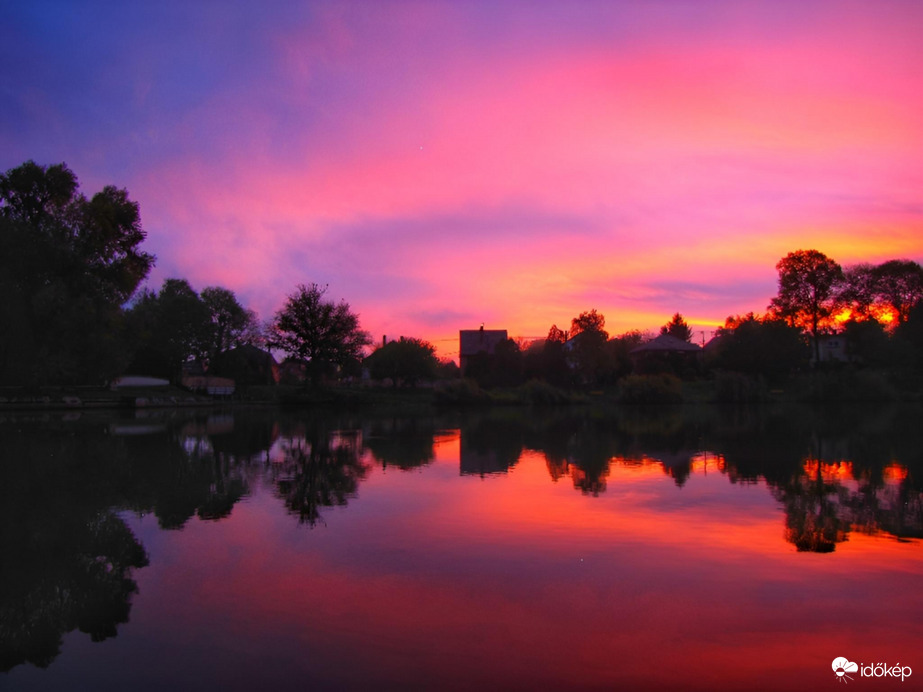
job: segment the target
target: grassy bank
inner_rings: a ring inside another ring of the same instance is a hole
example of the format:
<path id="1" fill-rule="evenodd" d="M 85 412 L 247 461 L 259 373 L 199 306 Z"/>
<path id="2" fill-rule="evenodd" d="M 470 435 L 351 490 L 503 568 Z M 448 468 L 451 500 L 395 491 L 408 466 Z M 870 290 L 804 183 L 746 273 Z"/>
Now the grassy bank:
<path id="1" fill-rule="evenodd" d="M 401 388 L 336 386 L 317 388 L 281 385 L 243 388 L 229 398 L 200 395 L 178 387 L 142 387 L 114 390 L 90 387 L 0 388 L 0 409 L 134 408 L 221 405 L 256 405 L 388 410 L 409 414 L 450 406 L 473 407 L 496 406 L 559 406 L 591 404 L 636 406 L 682 404 L 806 403 L 824 405 L 870 402 L 923 402 L 923 384 L 919 378 L 872 370 L 840 370 L 805 373 L 772 384 L 763 378 L 727 372 L 692 381 L 682 381 L 670 375 L 632 375 L 603 390 L 567 390 L 534 380 L 512 388 L 482 389 L 475 381 L 466 379 L 438 382 L 435 387 Z"/>

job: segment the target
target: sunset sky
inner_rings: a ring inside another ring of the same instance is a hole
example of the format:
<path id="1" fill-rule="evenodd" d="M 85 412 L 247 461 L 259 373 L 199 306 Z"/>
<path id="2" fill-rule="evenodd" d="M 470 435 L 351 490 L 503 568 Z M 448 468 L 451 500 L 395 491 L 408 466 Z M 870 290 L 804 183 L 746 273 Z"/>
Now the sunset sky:
<path id="1" fill-rule="evenodd" d="M 0 4 L 0 171 L 32 159 L 41 164 L 68 163 L 89 195 L 112 182 L 141 204 L 147 249 L 159 258 L 147 284 L 157 289 L 164 278 L 186 277 L 196 289 L 222 284 L 267 320 L 299 283 L 329 284 L 329 297 L 348 301 L 373 337 L 407 335 L 430 339 L 447 357 L 456 355 L 459 328 L 507 328 L 512 336 L 540 336 L 592 307 L 606 315 L 609 332 L 658 328 L 678 310 L 698 329 L 712 329 L 731 314 L 764 310 L 776 290 L 776 262 L 790 250 L 817 248 L 843 264 L 899 258 L 923 260 L 923 2 L 746 2 L 741 1 L 553 2 L 44 2 Z"/>

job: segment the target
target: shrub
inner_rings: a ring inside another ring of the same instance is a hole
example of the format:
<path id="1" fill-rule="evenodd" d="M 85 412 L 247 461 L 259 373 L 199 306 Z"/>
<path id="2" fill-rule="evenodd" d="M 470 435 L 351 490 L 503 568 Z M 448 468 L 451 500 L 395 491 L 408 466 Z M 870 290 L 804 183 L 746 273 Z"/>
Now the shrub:
<path id="1" fill-rule="evenodd" d="M 466 378 L 458 380 L 446 382 L 435 390 L 435 402 L 442 404 L 468 404 L 479 403 L 489 401 L 489 395 L 480 388 L 476 381 Z"/>
<path id="2" fill-rule="evenodd" d="M 670 404 L 681 403 L 683 399 L 681 381 L 673 375 L 664 373 L 656 375 L 631 375 L 623 379 L 620 384 L 619 395 L 619 402 L 629 404 Z"/>
<path id="3" fill-rule="evenodd" d="M 715 400 L 724 403 L 746 403 L 766 401 L 768 397 L 768 391 L 764 380 L 760 377 L 751 377 L 740 373 L 723 371 L 716 374 L 715 379 Z"/>
<path id="4" fill-rule="evenodd" d="M 527 382 L 518 388 L 517 392 L 522 400 L 532 404 L 541 405 L 557 405 L 571 403 L 572 397 L 565 392 L 543 381 L 534 379 Z"/>

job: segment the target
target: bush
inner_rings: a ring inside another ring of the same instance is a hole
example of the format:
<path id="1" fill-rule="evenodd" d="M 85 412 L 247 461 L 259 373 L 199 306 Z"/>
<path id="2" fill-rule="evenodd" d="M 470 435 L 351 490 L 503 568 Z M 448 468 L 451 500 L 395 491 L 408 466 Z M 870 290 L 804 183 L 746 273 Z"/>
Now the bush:
<path id="1" fill-rule="evenodd" d="M 467 378 L 458 380 L 450 381 L 439 387 L 435 391 L 435 402 L 441 404 L 468 404 L 488 402 L 490 399 L 489 395 L 481 389 L 477 382 Z"/>
<path id="2" fill-rule="evenodd" d="M 620 384 L 619 395 L 619 402 L 629 404 L 670 404 L 681 403 L 683 399 L 681 381 L 673 375 L 664 373 L 656 375 L 631 375 L 623 379 Z"/>
<path id="3" fill-rule="evenodd" d="M 715 401 L 725 403 L 748 403 L 766 401 L 768 397 L 768 391 L 764 380 L 760 377 L 751 377 L 737 372 L 718 372 L 715 377 Z"/>
<path id="4" fill-rule="evenodd" d="M 557 405 L 571 403 L 572 397 L 567 393 L 541 380 L 530 380 L 517 389 L 517 393 L 522 400 L 529 403 L 539 405 Z"/>
<path id="5" fill-rule="evenodd" d="M 878 401 L 893 401 L 899 398 L 896 390 L 884 373 L 868 370 L 854 372 L 821 372 L 813 373 L 804 399 L 814 402 L 834 403 Z"/>

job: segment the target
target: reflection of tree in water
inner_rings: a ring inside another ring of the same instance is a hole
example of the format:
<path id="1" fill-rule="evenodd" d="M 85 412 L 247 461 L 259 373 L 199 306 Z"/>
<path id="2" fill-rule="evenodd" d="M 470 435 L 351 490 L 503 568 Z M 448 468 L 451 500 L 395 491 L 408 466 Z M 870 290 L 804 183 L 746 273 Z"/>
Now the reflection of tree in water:
<path id="1" fill-rule="evenodd" d="M 608 428 L 597 425 L 597 421 L 588 420 L 573 432 L 568 442 L 567 463 L 574 488 L 585 494 L 598 495 L 606 490 L 609 473 L 610 462 L 615 455 L 614 442 L 611 435 L 606 434 Z"/>
<path id="2" fill-rule="evenodd" d="M 376 419 L 370 422 L 363 436 L 363 443 L 385 470 L 389 466 L 395 466 L 403 471 L 425 466 L 434 460 L 434 439 L 437 432 L 433 419 L 428 417 L 417 417 L 413 418 L 402 418 Z"/>
<path id="3" fill-rule="evenodd" d="M 462 421 L 460 433 L 460 475 L 484 475 L 506 473 L 519 461 L 523 446 L 524 427 L 526 423 L 523 417 L 514 412 L 502 412 L 494 415 L 476 415 L 466 416 Z"/>
<path id="4" fill-rule="evenodd" d="M 300 521 L 314 527 L 321 518 L 321 507 L 345 506 L 348 500 L 356 495 L 359 483 L 365 476 L 368 470 L 360 458 L 361 441 L 358 431 L 331 431 L 316 422 L 312 422 L 298 428 L 287 440 L 290 444 L 284 445 L 284 456 L 273 472 L 277 492 L 290 512 L 298 516 Z"/>
<path id="5" fill-rule="evenodd" d="M 147 566 L 148 560 L 145 551 L 122 520 L 114 514 L 106 512 L 76 523 L 70 516 L 42 528 L 54 530 L 50 535 L 47 531 L 30 532 L 29 546 L 4 546 L 4 566 L 0 571 L 3 590 L 0 599 L 0 670 L 7 670 L 21 663 L 27 662 L 46 668 L 59 654 L 62 634 L 77 629 L 90 635 L 93 641 L 100 641 L 117 635 L 117 625 L 129 622 L 130 597 L 137 591 L 137 585 L 131 578 L 131 569 Z"/>
<path id="6" fill-rule="evenodd" d="M 893 464 L 876 472 L 849 462 L 826 462 L 809 459 L 804 466 L 804 471 L 786 483 L 773 485 L 773 494 L 786 508 L 786 538 L 801 551 L 832 552 L 836 544 L 847 540 L 850 530 L 872 535 L 884 532 L 902 540 L 923 537 L 923 494 L 905 467 Z"/>
<path id="7" fill-rule="evenodd" d="M 846 540 L 851 524 L 840 516 L 840 509 L 845 498 L 845 491 L 840 484 L 826 478 L 820 462 L 814 461 L 805 465 L 814 469 L 798 475 L 785 484 L 772 489 L 774 497 L 784 505 L 786 517 L 785 539 L 796 546 L 798 552 L 833 552 L 836 544 Z"/>
<path id="8" fill-rule="evenodd" d="M 566 476 L 571 478 L 575 488 L 585 494 L 598 495 L 606 490 L 612 464 L 635 466 L 646 464 L 657 464 L 681 486 L 691 472 L 694 446 L 689 440 L 690 432 L 683 425 L 683 418 L 672 409 L 660 411 L 597 411 L 582 414 L 552 415 L 536 421 L 526 437 L 526 446 L 544 453 L 549 474 L 554 482 Z"/>
<path id="9" fill-rule="evenodd" d="M 861 484 L 857 492 L 850 496 L 845 502 L 856 530 L 864 533 L 871 534 L 883 531 L 893 535 L 899 539 L 923 539 L 923 494 L 919 488 L 915 486 L 912 476 L 902 467 L 894 465 L 886 469 L 891 477 L 884 483 L 869 481 Z"/>
<path id="10" fill-rule="evenodd" d="M 216 454 L 211 443 L 209 420 L 185 423 L 181 430 L 126 438 L 125 443 L 128 453 L 128 468 L 133 486 L 130 506 L 137 511 L 150 511 L 156 516 L 161 527 L 167 529 L 181 529 L 191 517 L 198 515 L 202 519 L 215 520 L 227 517 L 236 503 L 250 491 L 245 468 L 233 456 Z"/>
<path id="11" fill-rule="evenodd" d="M 121 483 L 117 477 L 125 457 L 117 441 L 94 430 L 92 435 L 77 435 L 50 421 L 38 426 L 0 427 L 0 455 L 5 463 L 0 466 L 0 571 L 0 671 L 27 662 L 46 668 L 59 654 L 62 635 L 75 629 L 88 633 L 95 642 L 117 635 L 117 626 L 128 621 L 131 595 L 138 589 L 131 576 L 132 569 L 148 565 L 147 554 L 125 523 L 109 508 L 118 503 Z"/>

